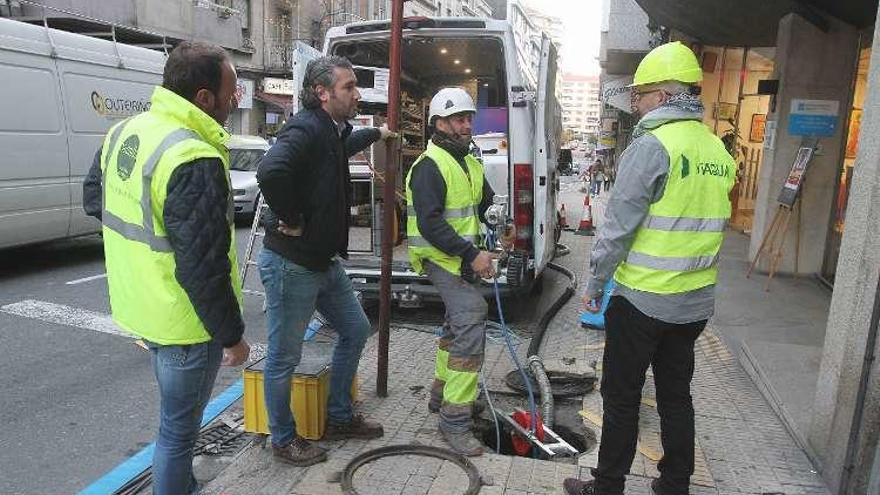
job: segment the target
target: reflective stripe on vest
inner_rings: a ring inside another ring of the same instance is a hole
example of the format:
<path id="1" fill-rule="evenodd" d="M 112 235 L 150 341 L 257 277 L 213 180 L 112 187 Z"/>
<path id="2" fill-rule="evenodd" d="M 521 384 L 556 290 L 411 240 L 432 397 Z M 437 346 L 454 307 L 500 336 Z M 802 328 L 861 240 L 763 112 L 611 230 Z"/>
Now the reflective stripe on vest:
<path id="1" fill-rule="evenodd" d="M 457 208 L 453 208 L 445 209 L 443 213 L 443 217 L 447 219 L 454 218 L 466 218 L 475 215 L 475 211 L 474 206 L 467 206 L 469 207 Z M 415 217 L 417 214 L 414 207 L 410 204 L 407 208 L 407 215 Z"/>
<path id="2" fill-rule="evenodd" d="M 728 218 L 695 218 L 673 217 L 667 217 L 648 215 L 642 224 L 642 227 L 649 229 L 674 232 L 675 231 L 700 232 L 723 232 L 726 228 L 728 222 Z"/>
<path id="3" fill-rule="evenodd" d="M 106 209 L 106 201 L 102 201 L 102 221 L 103 225 L 129 240 L 146 244 L 153 250 L 159 252 L 173 252 L 172 248 L 167 238 L 155 234 L 153 222 L 151 185 L 153 173 L 162 156 L 167 150 L 183 141 L 190 139 L 202 140 L 198 134 L 188 129 L 178 129 L 167 135 L 148 158 L 143 167 L 142 191 L 140 203 L 143 214 L 143 226 L 126 222 Z M 106 175 L 109 168 L 107 163 L 115 148 L 116 143 L 126 122 L 122 122 L 114 130 L 110 140 L 110 149 L 106 154 L 102 182 L 106 185 Z"/>
<path id="4" fill-rule="evenodd" d="M 683 272 L 699 270 L 711 268 L 716 262 L 719 256 L 673 257 L 661 257 L 635 252 L 630 252 L 627 257 L 626 262 L 630 264 L 658 270 Z"/>
<path id="5" fill-rule="evenodd" d="M 660 294 L 676 294 L 692 291 L 716 283 L 718 257 L 731 208 L 728 195 L 733 185 L 736 165 L 720 141 L 705 125 L 697 121 L 674 121 L 649 131 L 661 143 L 669 158 L 669 169 L 661 198 L 650 206 L 648 214 L 637 230 L 626 259 L 618 268 L 614 276 L 617 282 L 631 289 Z M 637 165 L 623 162 L 622 167 Z"/>
<path id="6" fill-rule="evenodd" d="M 433 247 L 433 245 L 422 236 L 413 236 L 407 235 L 407 241 L 408 245 L 414 247 Z M 479 236 L 473 235 L 460 235 L 460 237 L 475 244 L 479 243 Z"/>

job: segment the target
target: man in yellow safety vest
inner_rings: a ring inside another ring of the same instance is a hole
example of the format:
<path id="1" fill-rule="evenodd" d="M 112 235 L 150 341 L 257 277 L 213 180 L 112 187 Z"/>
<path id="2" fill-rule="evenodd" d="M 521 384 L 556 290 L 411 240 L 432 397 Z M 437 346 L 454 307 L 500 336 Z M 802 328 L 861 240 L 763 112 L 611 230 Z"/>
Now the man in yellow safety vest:
<path id="1" fill-rule="evenodd" d="M 83 205 L 87 213 L 101 219 L 112 319 L 123 329 L 143 339 L 151 351 L 160 397 L 160 424 L 152 465 L 154 494 L 197 494 L 198 486 L 192 472 L 193 449 L 199 432 L 202 413 L 209 399 L 220 365 L 237 366 L 244 363 L 249 355 L 241 312 L 241 292 L 234 240 L 233 207 L 229 177 L 229 156 L 225 143 L 230 135 L 221 127 L 236 104 L 236 72 L 224 49 L 201 42 L 183 42 L 171 52 L 165 66 L 162 86 L 154 89 L 149 111 L 120 122 L 110 129 L 83 185 Z"/>
<path id="2" fill-rule="evenodd" d="M 439 341 L 429 410 L 440 413 L 439 429 L 447 443 L 456 451 L 465 455 L 475 456 L 483 453 L 483 446 L 473 435 L 472 411 L 478 395 L 477 382 L 483 358 L 488 307 L 483 295 L 473 284 L 462 277 L 463 267 L 483 278 L 494 277 L 493 255 L 479 247 L 481 217 L 492 203 L 494 192 L 485 179 L 481 163 L 470 154 L 472 126 L 476 108 L 470 95 L 462 88 L 450 87 L 439 90 L 429 104 L 429 119 L 435 130 L 426 150 L 412 166 L 406 179 L 406 192 L 408 208 L 407 237 L 409 256 L 412 266 L 417 272 L 426 274 L 440 294 L 446 309 L 446 321 Z M 508 233 L 502 242 L 509 244 L 511 240 Z"/>
<path id="3" fill-rule="evenodd" d="M 598 465 L 591 480 L 566 479 L 563 486 L 567 495 L 623 494 L 626 475 L 635 455 L 641 394 L 648 365 L 653 367 L 658 412 L 661 418 L 663 457 L 657 465 L 661 476 L 651 484 L 655 494 L 686 494 L 694 467 L 694 411 L 689 388 L 694 369 L 694 344 L 713 312 L 718 257 L 731 209 L 728 194 L 733 184 L 737 167 L 720 140 L 702 123 L 703 108 L 696 85 L 702 80 L 702 71 L 691 49 L 677 41 L 659 46 L 644 56 L 633 79 L 631 106 L 641 118 L 633 132 L 634 140 L 620 159 L 617 177 L 591 258 L 591 275 L 584 298 L 588 311 L 597 312 L 603 289 L 612 275 L 617 285 L 606 312 L 606 341 L 602 371 L 603 423 Z"/>

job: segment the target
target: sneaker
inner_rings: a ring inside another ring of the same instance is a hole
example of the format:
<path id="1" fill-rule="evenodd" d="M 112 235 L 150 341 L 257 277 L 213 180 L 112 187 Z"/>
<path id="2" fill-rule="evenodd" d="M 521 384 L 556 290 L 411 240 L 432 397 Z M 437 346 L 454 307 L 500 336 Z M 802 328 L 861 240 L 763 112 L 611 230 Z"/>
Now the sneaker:
<path id="1" fill-rule="evenodd" d="M 349 423 L 344 424 L 328 423 L 323 439 L 329 441 L 355 438 L 362 439 L 373 439 L 382 437 L 384 434 L 384 429 L 382 425 L 378 423 L 365 420 L 362 415 L 354 415 Z"/>
<path id="2" fill-rule="evenodd" d="M 595 480 L 591 480 L 583 481 L 576 478 L 566 478 L 563 483 L 563 487 L 565 495 L 593 495 L 597 493 L 595 485 Z"/>
<path id="3" fill-rule="evenodd" d="M 476 439 L 471 431 L 457 432 L 448 431 L 441 427 L 440 431 L 447 444 L 457 453 L 470 457 L 482 456 L 486 448 Z"/>
<path id="4" fill-rule="evenodd" d="M 301 437 L 297 436 L 287 446 L 279 447 L 272 444 L 273 456 L 278 460 L 296 466 L 308 466 L 322 462 L 327 461 L 327 451 L 324 449 L 313 444 Z"/>

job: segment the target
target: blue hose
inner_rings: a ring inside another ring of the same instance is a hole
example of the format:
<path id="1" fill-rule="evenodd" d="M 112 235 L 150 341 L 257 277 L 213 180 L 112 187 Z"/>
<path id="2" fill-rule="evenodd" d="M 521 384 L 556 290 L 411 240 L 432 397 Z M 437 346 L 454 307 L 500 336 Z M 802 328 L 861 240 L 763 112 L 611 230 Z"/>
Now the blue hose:
<path id="1" fill-rule="evenodd" d="M 516 354 L 508 328 L 505 321 L 500 296 L 500 292 L 496 274 L 493 278 L 494 293 L 502 332 L 510 355 L 524 382 L 527 392 L 530 415 L 530 430 L 534 435 L 537 430 L 537 409 L 533 390 L 529 379 L 519 359 Z M 491 228 L 487 236 L 487 244 L 491 250 L 495 247 L 495 240 Z"/>

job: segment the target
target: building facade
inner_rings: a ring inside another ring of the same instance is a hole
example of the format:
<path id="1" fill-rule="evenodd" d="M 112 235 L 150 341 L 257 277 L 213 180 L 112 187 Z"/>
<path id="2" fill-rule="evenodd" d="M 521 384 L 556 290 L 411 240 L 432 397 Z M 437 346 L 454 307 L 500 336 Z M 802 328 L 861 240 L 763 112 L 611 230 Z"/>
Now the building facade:
<path id="1" fill-rule="evenodd" d="M 239 107 L 230 117 L 227 126 L 231 133 L 268 136 L 274 134 L 296 108 L 293 72 L 303 51 L 315 56 L 314 49 L 322 50 L 325 32 L 331 27 L 364 20 L 388 19 L 391 14 L 391 0 L 133 0 L 114 2 L 97 0 L 0 0 L 0 16 L 31 23 L 46 23 L 51 27 L 167 52 L 181 41 L 192 39 L 210 42 L 223 47 L 231 54 L 239 76 Z M 405 3 L 404 16 L 459 16 L 492 17 L 495 9 L 506 8 L 506 1 L 490 5 L 484 0 L 414 0 Z"/>
<path id="2" fill-rule="evenodd" d="M 571 137 L 580 141 L 587 140 L 593 141 L 598 135 L 600 117 L 601 103 L 599 98 L 600 88 L 599 76 L 593 76 L 569 73 L 563 73 L 561 79 L 560 103 L 563 117 L 563 129 L 571 132 Z M 587 137 L 593 136 L 592 140 Z"/>

